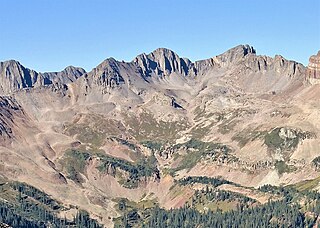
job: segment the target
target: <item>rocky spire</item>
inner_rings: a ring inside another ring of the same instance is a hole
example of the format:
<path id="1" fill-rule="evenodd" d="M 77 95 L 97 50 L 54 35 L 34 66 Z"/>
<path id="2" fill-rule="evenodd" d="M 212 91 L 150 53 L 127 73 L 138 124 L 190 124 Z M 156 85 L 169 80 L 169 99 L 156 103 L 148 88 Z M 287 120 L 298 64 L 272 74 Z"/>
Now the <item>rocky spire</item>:
<path id="1" fill-rule="evenodd" d="M 314 79 L 320 79 L 320 51 L 318 51 L 317 55 L 313 55 L 309 58 L 309 62 L 307 70 L 307 78 Z"/>

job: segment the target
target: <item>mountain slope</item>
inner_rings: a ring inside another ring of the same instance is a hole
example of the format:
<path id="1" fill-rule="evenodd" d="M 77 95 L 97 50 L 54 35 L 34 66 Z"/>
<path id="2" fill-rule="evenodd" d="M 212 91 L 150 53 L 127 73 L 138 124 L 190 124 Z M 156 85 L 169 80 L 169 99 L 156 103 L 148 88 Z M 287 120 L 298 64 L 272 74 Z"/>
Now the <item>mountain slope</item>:
<path id="1" fill-rule="evenodd" d="M 184 206 L 194 195 L 194 186 L 189 183 L 184 187 L 176 184 L 185 178 L 199 176 L 225 179 L 226 188 L 229 192 L 239 191 L 248 197 L 265 198 L 270 196 L 249 190 L 266 184 L 279 185 L 295 184 L 300 187 L 319 176 L 318 170 L 320 153 L 318 149 L 320 129 L 319 120 L 319 84 L 310 85 L 306 79 L 306 69 L 302 64 L 288 60 L 279 55 L 272 57 L 258 55 L 252 46 L 240 45 L 209 59 L 192 62 L 165 48 L 160 48 L 148 54 L 140 54 L 131 62 L 121 62 L 109 57 L 88 73 L 80 68 L 69 67 L 58 73 L 39 73 L 25 68 L 16 62 L 1 62 L 1 79 L 2 93 L 12 95 L 4 98 L 0 106 L 1 133 L 4 143 L 0 151 L 2 158 L 0 165 L 3 176 L 33 185 L 63 202 L 75 204 L 85 209 L 100 222 L 108 226 L 115 222 L 112 218 L 125 213 L 114 208 L 122 197 L 138 208 L 153 204 L 169 209 Z M 319 189 L 319 185 L 313 181 L 310 189 Z"/>

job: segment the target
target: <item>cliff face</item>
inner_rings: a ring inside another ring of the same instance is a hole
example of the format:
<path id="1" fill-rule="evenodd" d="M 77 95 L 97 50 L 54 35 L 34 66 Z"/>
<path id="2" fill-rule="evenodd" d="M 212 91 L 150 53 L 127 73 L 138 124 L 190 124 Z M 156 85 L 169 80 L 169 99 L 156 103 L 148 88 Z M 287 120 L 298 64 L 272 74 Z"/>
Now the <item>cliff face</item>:
<path id="1" fill-rule="evenodd" d="M 307 72 L 307 78 L 314 79 L 320 79 L 320 51 L 318 51 L 317 55 L 313 55 L 309 58 L 309 62 Z"/>

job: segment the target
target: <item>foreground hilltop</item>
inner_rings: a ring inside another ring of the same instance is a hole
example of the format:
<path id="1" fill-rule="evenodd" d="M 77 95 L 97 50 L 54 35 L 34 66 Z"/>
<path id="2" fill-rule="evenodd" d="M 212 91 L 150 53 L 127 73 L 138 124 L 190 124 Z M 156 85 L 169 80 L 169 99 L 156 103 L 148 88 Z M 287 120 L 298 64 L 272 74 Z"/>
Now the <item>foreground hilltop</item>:
<path id="1" fill-rule="evenodd" d="M 61 72 L 41 73 L 29 69 L 14 60 L 0 63 L 1 112 L 0 123 L 1 136 L 0 161 L 1 177 L 7 182 L 14 180 L 39 188 L 55 200 L 61 202 L 64 209 L 51 212 L 70 218 L 78 212 L 72 208 L 86 209 L 92 218 L 107 226 L 118 224 L 127 219 L 133 224 L 141 224 L 149 208 L 153 209 L 157 206 L 166 209 L 188 206 L 201 211 L 208 207 L 214 210 L 220 207 L 234 209 L 249 198 L 249 205 L 261 206 L 274 197 L 274 190 L 258 188 L 267 184 L 294 186 L 298 189 L 316 190 L 320 188 L 318 181 L 320 162 L 319 142 L 320 127 L 318 119 L 319 111 L 320 87 L 315 83 L 309 83 L 311 75 L 317 75 L 316 57 L 311 57 L 308 68 L 297 62 L 286 59 L 279 55 L 273 57 L 257 55 L 255 49 L 248 45 L 239 45 L 223 53 L 208 59 L 193 62 L 168 49 L 160 48 L 148 54 L 140 54 L 130 62 L 118 61 L 112 58 L 107 59 L 89 72 L 77 67 L 68 67 Z M 215 191 L 223 191 L 236 197 L 228 203 L 219 198 L 210 200 L 196 191 L 209 185 Z M 131 218 L 114 219 L 127 213 L 133 213 Z"/>

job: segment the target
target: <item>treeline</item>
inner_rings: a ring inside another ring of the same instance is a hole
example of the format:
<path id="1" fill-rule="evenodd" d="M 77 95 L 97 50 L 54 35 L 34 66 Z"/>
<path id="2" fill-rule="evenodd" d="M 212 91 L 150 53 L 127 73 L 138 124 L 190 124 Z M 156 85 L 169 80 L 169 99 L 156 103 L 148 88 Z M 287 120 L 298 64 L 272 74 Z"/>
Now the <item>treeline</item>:
<path id="1" fill-rule="evenodd" d="M 288 202 L 289 203 L 295 200 L 296 201 L 303 201 L 304 203 L 304 207 L 305 211 L 307 211 L 315 213 L 319 215 L 320 215 L 320 193 L 319 193 L 315 191 L 299 191 L 293 187 L 291 186 L 285 186 L 287 187 L 279 186 L 265 185 L 259 188 L 259 190 L 263 192 L 266 192 L 282 197 L 284 201 Z"/>
<path id="2" fill-rule="evenodd" d="M 156 152 L 160 152 L 164 149 L 165 145 L 163 143 L 152 141 L 144 141 L 140 143 L 142 144 L 142 145 L 150 149 L 153 153 Z"/>
<path id="3" fill-rule="evenodd" d="M 220 177 L 215 177 L 197 176 L 188 176 L 188 177 L 178 180 L 178 183 L 182 185 L 191 185 L 196 183 L 207 184 L 213 186 L 211 187 L 216 187 L 221 185 L 224 184 L 234 184 L 234 183 L 224 179 Z"/>
<path id="4" fill-rule="evenodd" d="M 187 149 L 194 149 L 200 151 L 198 152 L 207 153 L 213 153 L 218 150 L 219 151 L 223 151 L 221 152 L 226 153 L 230 152 L 231 149 L 227 146 L 223 144 L 219 143 L 209 142 L 204 142 L 193 138 L 188 141 L 184 143 L 174 145 L 173 148 L 174 150 L 179 148 L 184 147 Z"/>
<path id="5" fill-rule="evenodd" d="M 54 200 L 48 195 L 40 190 L 24 183 L 16 182 L 9 183 L 3 184 L 0 189 L 2 191 L 7 193 L 1 197 L 5 200 L 0 201 L 0 223 L 8 224 L 12 227 L 84 227 L 97 228 L 102 226 L 98 222 L 90 218 L 88 213 L 85 211 L 78 211 L 74 218 L 71 221 L 57 216 L 61 211 L 66 209 L 58 202 Z M 7 196 L 7 199 L 2 197 Z"/>
<path id="6" fill-rule="evenodd" d="M 51 209 L 56 210 L 60 209 L 61 208 L 58 202 L 52 199 L 49 195 L 34 187 L 20 182 L 13 182 L 9 184 L 12 188 L 13 189 L 19 192 L 19 198 L 22 198 L 22 195 L 25 195 L 30 197 L 40 202 L 45 205 L 49 206 Z"/>
<path id="7" fill-rule="evenodd" d="M 240 207 L 236 210 L 224 213 L 220 211 L 215 212 L 209 211 L 206 213 L 201 213 L 194 209 L 190 208 L 184 208 L 171 210 L 167 211 L 159 208 L 155 208 L 148 220 L 145 222 L 141 222 L 141 227 L 186 227 L 242 227 L 246 228 L 249 227 L 305 227 L 312 227 L 315 223 L 315 218 L 307 218 L 303 213 L 299 211 L 299 207 L 296 205 L 289 205 L 284 201 L 278 201 L 276 202 L 270 202 L 264 205 L 255 207 L 248 209 L 244 209 Z"/>
<path id="8" fill-rule="evenodd" d="M 245 228 L 250 227 L 314 227 L 317 219 L 320 214 L 320 194 L 314 191 L 307 191 L 301 192 L 292 187 L 278 187 L 267 185 L 258 189 L 262 192 L 268 192 L 275 196 L 274 201 L 271 200 L 264 204 L 260 204 L 254 200 L 243 195 L 231 192 L 223 191 L 208 187 L 204 189 L 195 191 L 190 203 L 187 203 L 185 207 L 178 209 L 165 210 L 157 206 L 148 210 L 145 217 L 146 211 L 137 210 L 133 210 L 121 217 L 122 224 L 117 227 L 158 227 L 162 228 L 171 227 L 229 227 L 241 227 Z M 215 201 L 218 202 L 238 201 L 234 209 L 224 212 L 218 208 L 214 211 L 206 209 L 204 213 L 199 212 L 196 205 Z M 198 177 L 201 179 L 186 179 L 183 183 L 188 184 L 197 182 L 212 183 L 212 180 Z M 214 180 L 213 185 L 221 184 L 221 182 Z"/>
<path id="9" fill-rule="evenodd" d="M 103 227 L 94 220 L 90 218 L 87 212 L 80 211 L 71 221 L 64 218 L 58 218 L 55 214 L 50 211 L 46 210 L 38 205 L 21 199 L 20 203 L 21 203 L 19 207 L 14 207 L 6 203 L 0 202 L 0 222 L 7 224 L 12 227 L 26 227 L 35 228 L 42 227 L 40 228 L 53 227 L 59 228 L 62 227 L 70 227 L 93 228 L 98 228 Z"/>
<path id="10" fill-rule="evenodd" d="M 160 179 L 160 173 L 157 167 L 157 160 L 153 155 L 139 159 L 137 162 L 130 162 L 123 159 L 118 158 L 114 157 L 101 153 L 86 151 L 78 150 L 72 149 L 74 150 L 67 151 L 64 158 L 62 159 L 61 163 L 67 173 L 67 177 L 76 182 L 81 184 L 84 181 L 80 173 L 85 175 L 85 171 L 87 163 L 91 157 L 96 157 L 100 159 L 100 164 L 96 168 L 101 172 L 108 172 L 108 174 L 115 175 L 118 169 L 126 172 L 130 175 L 122 183 L 124 187 L 131 188 L 136 188 L 140 180 L 144 177 L 148 177 L 155 176 Z"/>
<path id="11" fill-rule="evenodd" d="M 115 137 L 111 137 L 110 139 L 114 140 L 125 146 L 127 146 L 131 151 L 136 152 L 140 152 L 139 147 L 132 143 L 127 140 L 121 138 Z"/>
<path id="12" fill-rule="evenodd" d="M 82 151 L 73 149 L 66 152 L 63 158 L 60 162 L 62 164 L 63 168 L 67 173 L 67 177 L 75 182 L 80 184 L 84 182 L 84 181 L 80 173 L 84 174 L 85 173 L 85 169 L 87 162 L 91 155 L 88 151 Z"/>
<path id="13" fill-rule="evenodd" d="M 101 164 L 97 167 L 99 171 L 104 172 L 109 170 L 107 169 L 111 169 L 114 173 L 117 172 L 117 168 L 127 172 L 129 173 L 129 177 L 127 178 L 126 179 L 124 183 L 124 187 L 133 188 L 139 187 L 138 186 L 138 182 L 144 177 L 150 177 L 154 175 L 158 178 L 160 178 L 160 173 L 157 167 L 157 164 L 156 159 L 154 156 L 150 156 L 146 158 L 142 159 L 135 163 L 131 162 L 121 159 L 105 155 L 100 155 L 100 162 Z"/>
<path id="14" fill-rule="evenodd" d="M 228 201 L 226 202 L 236 201 L 240 204 L 247 206 L 252 205 L 252 204 L 257 202 L 257 201 L 244 195 L 238 193 L 227 191 L 210 188 L 208 186 L 204 189 L 200 190 L 196 190 L 192 198 L 192 205 L 203 202 L 222 201 Z"/>

